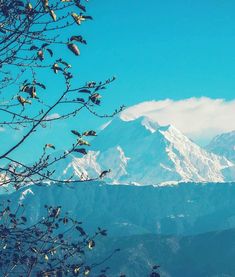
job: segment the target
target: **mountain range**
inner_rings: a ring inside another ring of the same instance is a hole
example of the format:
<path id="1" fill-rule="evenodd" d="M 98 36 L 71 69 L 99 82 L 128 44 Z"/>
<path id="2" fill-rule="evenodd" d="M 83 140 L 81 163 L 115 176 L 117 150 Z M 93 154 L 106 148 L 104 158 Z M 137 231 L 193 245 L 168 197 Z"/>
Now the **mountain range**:
<path id="1" fill-rule="evenodd" d="M 24 215 L 28 218 L 27 223 L 32 225 L 44 216 L 46 212 L 44 205 L 62 206 L 62 213 L 68 212 L 69 216 L 81 221 L 84 228 L 89 234 L 93 234 L 99 226 L 108 230 L 108 236 L 97 240 L 95 248 L 87 258 L 91 263 L 105 260 L 105 267 L 110 267 L 107 276 L 114 277 L 124 274 L 129 277 L 149 276 L 149 272 L 154 264 L 160 265 L 160 277 L 166 277 L 197 276 L 220 277 L 224 276 L 233 277 L 235 268 L 233 260 L 235 249 L 234 245 L 235 237 L 235 218 L 234 214 L 235 206 L 235 184 L 230 183 L 206 184 L 183 183 L 173 186 L 162 186 L 158 187 L 150 186 L 119 185 L 115 186 L 99 182 L 86 182 L 70 185 L 46 184 L 39 186 L 33 185 L 20 189 L 9 195 L 0 195 L 0 202 L 3 203 L 10 199 L 14 209 L 20 203 L 24 204 L 25 211 Z M 112 258 L 104 260 L 117 248 L 121 249 Z M 93 272 L 92 276 L 101 276 Z M 74 237 L 77 238 L 77 231 Z"/>
<path id="2" fill-rule="evenodd" d="M 200 276 L 214 277 L 219 276 L 233 277 L 235 268 L 232 259 L 234 255 L 235 221 L 234 211 L 235 207 L 235 131 L 217 136 L 204 149 L 172 125 L 161 126 L 152 118 L 141 116 L 133 118 L 123 117 L 122 114 L 108 123 L 92 140 L 87 155 L 83 155 L 76 153 L 58 162 L 52 170 L 56 170 L 55 177 L 61 179 L 69 178 L 73 174 L 76 178 L 97 177 L 104 170 L 112 169 L 110 173 L 101 181 L 64 184 L 48 183 L 23 187 L 16 191 L 0 191 L 0 202 L 4 204 L 9 198 L 14 208 L 20 203 L 24 204 L 27 224 L 32 225 L 45 215 L 45 205 L 62 207 L 62 211 L 81 221 L 85 229 L 89 234 L 93 234 L 99 226 L 108 230 L 108 236 L 97 242 L 94 253 L 86 259 L 93 261 L 103 261 L 113 250 L 120 247 L 120 251 L 104 264 L 110 267 L 108 276 L 119 276 L 123 273 L 132 277 L 148 276 L 153 264 L 160 264 L 159 271 L 163 277 Z"/>
<path id="3" fill-rule="evenodd" d="M 235 228 L 235 218 L 234 214 L 235 206 L 235 183 L 197 183 L 182 183 L 172 186 L 163 186 L 157 187 L 151 186 L 119 185 L 108 185 L 103 182 L 96 182 L 85 182 L 67 185 L 45 184 L 40 186 L 34 185 L 28 186 L 10 194 L 4 194 L 0 195 L 0 202 L 3 203 L 6 199 L 10 198 L 12 203 L 16 206 L 19 202 L 24 204 L 26 208 L 25 214 L 29 223 L 34 223 L 45 215 L 45 210 L 44 205 L 55 206 L 62 206 L 64 211 L 68 211 L 73 218 L 75 216 L 84 223 L 84 227 L 92 234 L 98 226 L 109 230 L 109 236 L 121 236 L 145 234 L 159 234 L 190 235 L 233 228 Z"/>
<path id="4" fill-rule="evenodd" d="M 73 173 L 78 179 L 82 176 L 96 177 L 104 170 L 112 169 L 104 180 L 106 183 L 117 184 L 156 185 L 175 184 L 181 182 L 226 182 L 235 181 L 235 152 L 234 150 L 235 132 L 224 134 L 215 138 L 206 148 L 202 148 L 182 133 L 172 125 L 165 126 L 161 126 L 155 121 L 145 116 L 141 116 L 130 120 L 120 115 L 112 120 L 92 141 L 92 145 L 87 155 L 80 157 L 74 155 L 70 155 L 64 160 L 56 165 L 56 174 L 62 179 L 70 177 Z"/>

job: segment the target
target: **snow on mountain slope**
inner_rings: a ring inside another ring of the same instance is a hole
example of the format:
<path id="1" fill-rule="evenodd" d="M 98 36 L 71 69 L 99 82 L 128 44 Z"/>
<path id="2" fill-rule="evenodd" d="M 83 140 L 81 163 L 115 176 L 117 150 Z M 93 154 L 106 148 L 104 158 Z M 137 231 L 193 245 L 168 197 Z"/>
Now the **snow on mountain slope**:
<path id="1" fill-rule="evenodd" d="M 225 133 L 217 136 L 213 139 L 207 147 L 208 150 L 214 153 L 219 155 L 224 156 L 228 159 L 234 162 L 235 162 L 235 131 L 233 131 L 231 132 Z"/>
<path id="2" fill-rule="evenodd" d="M 146 117 L 140 117 L 136 119 L 127 121 L 117 116 L 106 128 L 104 128 L 92 142 L 92 147 L 87 156 L 80 158 L 72 156 L 67 160 L 64 161 L 62 166 L 57 167 L 57 172 L 64 176 L 68 176 L 72 173 L 78 176 L 82 174 L 91 177 L 97 176 L 102 170 L 111 169 L 111 172 L 104 181 L 116 184 L 120 183 L 127 184 L 152 185 L 183 181 L 204 182 L 221 182 L 230 180 L 231 176 L 230 168 L 234 165 L 225 158 L 208 152 L 197 145 L 172 126 L 160 126 L 155 122 Z"/>

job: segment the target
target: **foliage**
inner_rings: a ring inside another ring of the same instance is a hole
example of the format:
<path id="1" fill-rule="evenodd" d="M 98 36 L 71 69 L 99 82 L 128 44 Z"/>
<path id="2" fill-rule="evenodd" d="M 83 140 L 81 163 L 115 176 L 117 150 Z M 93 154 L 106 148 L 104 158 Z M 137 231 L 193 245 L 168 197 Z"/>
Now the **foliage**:
<path id="1" fill-rule="evenodd" d="M 104 260 L 97 263 L 90 264 L 86 263 L 85 255 L 96 247 L 96 238 L 107 235 L 107 231 L 99 228 L 93 236 L 89 236 L 83 228 L 82 223 L 70 217 L 68 213 L 63 214 L 60 206 L 55 207 L 45 206 L 46 212 L 45 216 L 34 224 L 30 225 L 26 216 L 24 215 L 25 209 L 23 204 L 18 205 L 17 209 L 13 209 L 9 200 L 7 203 L 3 204 L 0 213 L 0 272 L 1 276 L 31 276 L 45 277 L 48 276 L 88 276 L 94 268 L 101 265 L 115 253 L 118 249 L 112 252 L 111 255 Z M 103 269 L 100 276 L 105 276 L 107 269 Z"/>

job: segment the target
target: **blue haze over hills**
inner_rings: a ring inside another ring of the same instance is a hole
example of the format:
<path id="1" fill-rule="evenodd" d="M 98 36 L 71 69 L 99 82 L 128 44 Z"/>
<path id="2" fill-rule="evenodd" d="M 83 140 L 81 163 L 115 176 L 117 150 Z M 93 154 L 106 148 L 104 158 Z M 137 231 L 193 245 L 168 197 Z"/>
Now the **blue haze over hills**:
<path id="1" fill-rule="evenodd" d="M 45 212 L 44 205 L 48 204 L 53 206 L 60 205 L 74 217 L 82 221 L 85 228 L 89 233 L 93 233 L 99 226 L 108 230 L 108 237 L 99 240 L 95 251 L 89 259 L 94 260 L 102 259 L 111 253 L 113 249 L 119 248 L 122 250 L 106 263 L 111 267 L 110 276 L 118 276 L 122 271 L 131 277 L 146 276 L 154 263 L 161 264 L 161 276 L 169 276 L 176 277 L 187 276 L 191 277 L 198 276 L 233 276 L 234 269 L 233 262 L 235 231 L 235 183 L 210 183 L 206 184 L 186 183 L 163 187 L 123 185 L 109 185 L 99 182 L 88 182 L 74 185 L 55 185 L 32 186 L 20 190 L 9 195 L 1 195 L 1 202 L 9 198 L 16 204 L 20 202 L 25 204 L 27 216 L 31 224 L 43 216 Z"/>

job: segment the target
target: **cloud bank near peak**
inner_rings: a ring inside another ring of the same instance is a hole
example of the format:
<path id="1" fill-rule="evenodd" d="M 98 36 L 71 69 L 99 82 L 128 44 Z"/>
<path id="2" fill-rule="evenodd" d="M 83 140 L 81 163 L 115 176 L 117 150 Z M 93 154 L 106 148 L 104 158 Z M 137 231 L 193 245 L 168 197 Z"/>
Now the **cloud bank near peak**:
<path id="1" fill-rule="evenodd" d="M 162 125 L 173 125 L 186 135 L 197 142 L 205 145 L 215 136 L 222 133 L 235 130 L 235 100 L 227 101 L 223 99 L 213 99 L 205 97 L 199 98 L 191 98 L 180 100 L 173 100 L 169 99 L 158 101 L 150 101 L 141 103 L 130 107 L 123 111 L 120 116 L 124 120 L 132 120 L 142 116 L 146 116 Z"/>

